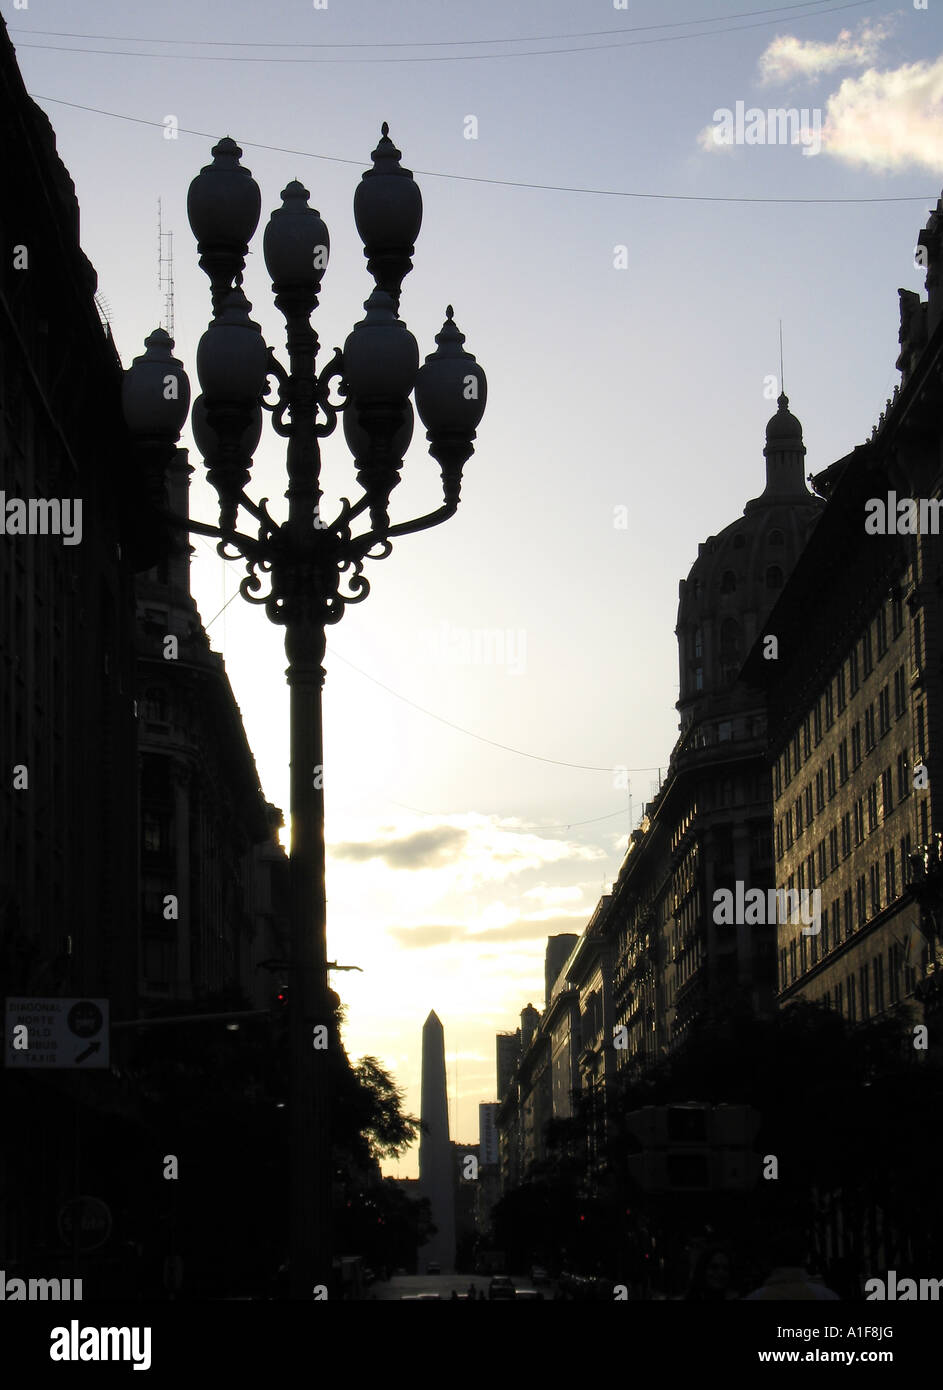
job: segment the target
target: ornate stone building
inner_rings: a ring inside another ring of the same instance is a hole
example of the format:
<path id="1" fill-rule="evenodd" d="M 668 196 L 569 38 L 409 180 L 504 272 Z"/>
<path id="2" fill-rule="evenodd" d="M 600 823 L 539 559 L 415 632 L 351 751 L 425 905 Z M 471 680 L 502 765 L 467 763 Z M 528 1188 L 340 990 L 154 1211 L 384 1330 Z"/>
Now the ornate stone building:
<path id="1" fill-rule="evenodd" d="M 234 990 L 261 1005 L 269 1005 L 271 975 L 257 968 L 260 961 L 287 957 L 287 859 L 276 838 L 282 814 L 264 800 L 252 755 L 221 656 L 211 650 L 189 587 L 190 546 L 185 538 L 158 564 L 137 581 L 137 679 L 141 804 L 141 921 L 140 992 L 150 1010 L 161 1000 L 187 1001 Z M 171 508 L 180 515 L 188 515 L 189 466 L 185 449 L 179 449 L 169 472 L 168 491 Z"/>
<path id="2" fill-rule="evenodd" d="M 901 290 L 901 381 L 870 439 L 813 479 L 827 503 L 821 522 L 769 619 L 768 627 L 778 640 L 778 659 L 765 659 L 759 646 L 751 654 L 746 673 L 768 693 L 777 884 L 821 894 L 820 932 L 793 921 L 780 927 L 778 961 L 780 1002 L 800 997 L 821 1001 L 854 1022 L 912 1004 L 938 1007 L 940 905 L 939 835 L 943 825 L 938 756 L 943 736 L 943 544 L 940 539 L 943 333 L 943 201 L 919 239 L 929 254 L 928 302 Z"/>
<path id="3" fill-rule="evenodd" d="M 767 615 L 813 531 L 824 504 L 808 491 L 803 480 L 804 447 L 801 427 L 783 394 L 766 430 L 766 488 L 747 504 L 742 517 L 699 546 L 698 557 L 680 588 L 678 620 L 681 731 L 663 784 L 633 836 L 614 886 L 609 922 L 615 945 L 614 1020 L 626 1045 L 615 1049 L 616 1068 L 643 1071 L 682 1042 L 694 1018 L 731 1004 L 769 1012 L 775 996 L 775 926 L 722 925 L 713 921 L 714 892 L 719 889 L 768 888 L 774 884 L 770 836 L 771 797 L 765 762 L 765 714 L 763 698 L 736 679 L 746 651 L 764 630 Z"/>

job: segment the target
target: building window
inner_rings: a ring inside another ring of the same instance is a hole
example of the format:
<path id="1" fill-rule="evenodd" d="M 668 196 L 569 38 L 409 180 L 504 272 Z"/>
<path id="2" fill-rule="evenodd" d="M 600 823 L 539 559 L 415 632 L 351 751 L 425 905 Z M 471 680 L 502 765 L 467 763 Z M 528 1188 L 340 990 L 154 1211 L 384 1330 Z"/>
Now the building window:
<path id="1" fill-rule="evenodd" d="M 804 829 L 802 797 L 800 795 L 796 800 L 794 808 L 796 835 L 797 839 L 801 838 Z"/>
<path id="2" fill-rule="evenodd" d="M 833 698 L 831 682 L 830 681 L 824 692 L 825 716 L 826 729 L 830 729 L 834 722 L 834 717 Z"/>
<path id="3" fill-rule="evenodd" d="M 781 860 L 783 856 L 783 822 L 781 818 L 776 828 L 776 850 L 777 860 Z"/>
<path id="4" fill-rule="evenodd" d="M 870 887 L 871 909 L 872 915 L 876 915 L 880 912 L 881 906 L 880 879 L 880 871 L 878 863 L 874 862 L 869 868 Z"/>
<path id="5" fill-rule="evenodd" d="M 875 724 L 874 705 L 871 701 L 865 711 L 864 721 L 865 735 L 865 749 L 868 753 L 875 747 L 876 743 Z"/>
<path id="6" fill-rule="evenodd" d="M 870 996 L 869 965 L 866 961 L 861 967 L 860 972 L 860 995 L 861 1013 L 862 1019 L 867 1019 L 870 1015 Z"/>
<path id="7" fill-rule="evenodd" d="M 859 797 L 856 801 L 853 809 L 854 821 L 854 839 L 855 845 L 862 844 L 864 837 L 864 799 Z"/>
<path id="8" fill-rule="evenodd" d="M 870 675 L 873 669 L 872 639 L 870 625 L 865 631 L 862 638 L 862 669 L 863 677 L 866 678 Z"/>
<path id="9" fill-rule="evenodd" d="M 783 756 L 784 772 L 784 783 L 787 787 L 791 780 L 791 768 L 790 749 L 788 743 L 785 748 Z"/>
<path id="10" fill-rule="evenodd" d="M 703 669 L 699 664 L 695 669 L 695 691 L 703 691 Z"/>
<path id="11" fill-rule="evenodd" d="M 911 782 L 907 749 L 905 747 L 897 756 L 896 764 L 897 768 L 897 793 L 899 801 L 904 799 L 910 794 Z"/>
<path id="12" fill-rule="evenodd" d="M 816 746 L 821 742 L 822 736 L 822 700 L 816 702 L 813 712 L 813 733 Z"/>
<path id="13" fill-rule="evenodd" d="M 900 666 L 894 673 L 894 702 L 895 718 L 901 718 L 905 711 L 906 693 L 905 670 L 904 666 Z"/>
<path id="14" fill-rule="evenodd" d="M 890 691 L 889 686 L 886 682 L 879 695 L 879 730 L 881 737 L 888 733 L 890 729 Z"/>
<path id="15" fill-rule="evenodd" d="M 694 656 L 697 661 L 701 660 L 703 655 L 703 636 L 701 627 L 696 627 L 694 633 Z"/>
<path id="16" fill-rule="evenodd" d="M 825 802 L 824 771 L 820 769 L 816 774 L 815 781 L 815 797 L 816 811 L 820 812 L 825 809 Z"/>
<path id="17" fill-rule="evenodd" d="M 848 1005 L 848 1020 L 851 1022 L 857 1022 L 856 982 L 854 974 L 849 974 L 847 981 Z"/>
<path id="18" fill-rule="evenodd" d="M 827 780 L 827 791 L 829 800 L 833 799 L 836 794 L 836 767 L 834 754 L 829 756 L 826 768 Z"/>
<path id="19" fill-rule="evenodd" d="M 875 624 L 878 659 L 884 656 L 888 648 L 886 608 L 883 603 L 876 616 Z"/>
<path id="20" fill-rule="evenodd" d="M 793 811 L 790 807 L 786 813 L 785 822 L 786 844 L 787 849 L 792 847 L 794 837 L 793 830 Z"/>
<path id="21" fill-rule="evenodd" d="M 834 871 L 838 869 L 839 865 L 839 833 L 837 827 L 833 827 L 829 833 L 829 865 L 830 871 Z"/>
<path id="22" fill-rule="evenodd" d="M 769 535 L 769 546 L 780 547 L 784 545 L 784 539 L 783 532 L 778 529 L 773 529 Z"/>
<path id="23" fill-rule="evenodd" d="M 829 910 L 823 907 L 821 918 L 821 930 L 820 935 L 821 941 L 823 958 L 829 949 Z"/>
<path id="24" fill-rule="evenodd" d="M 882 819 L 886 820 L 893 810 L 892 781 L 892 774 L 889 765 L 882 774 Z"/>
<path id="25" fill-rule="evenodd" d="M 849 654 L 849 684 L 850 692 L 853 696 L 858 690 L 860 684 L 859 675 L 857 647 L 855 645 Z"/>
<path id="26" fill-rule="evenodd" d="M 807 957 L 807 943 L 808 939 L 805 935 L 801 935 L 799 942 L 800 970 L 803 975 L 808 968 Z"/>
<path id="27" fill-rule="evenodd" d="M 779 566 L 768 566 L 766 573 L 766 587 L 771 590 L 779 589 L 783 587 L 783 572 Z"/>
<path id="28" fill-rule="evenodd" d="M 721 583 L 721 593 L 726 594 L 732 593 L 736 591 L 736 577 L 733 571 L 728 570 L 723 572 Z"/>
<path id="29" fill-rule="evenodd" d="M 845 935 L 846 939 L 850 938 L 853 932 L 853 915 L 852 892 L 851 887 L 844 890 L 843 899 L 843 911 Z M 836 945 L 838 940 L 836 931 Z"/>
<path id="30" fill-rule="evenodd" d="M 860 721 L 856 721 L 852 728 L 851 733 L 852 767 L 855 771 L 860 765 L 862 760 L 861 743 L 861 732 Z"/>
<path id="31" fill-rule="evenodd" d="M 838 708 L 839 714 L 843 712 L 847 703 L 844 664 L 837 673 L 837 690 Z"/>
<path id="32" fill-rule="evenodd" d="M 790 970 L 790 976 L 791 982 L 795 982 L 797 975 L 797 944 L 795 938 L 790 943 L 789 948 Z"/>
<path id="33" fill-rule="evenodd" d="M 885 887 L 887 900 L 889 904 L 897 897 L 896 886 L 896 859 L 894 850 L 887 851 L 884 856 L 885 868 Z"/>
<path id="34" fill-rule="evenodd" d="M 807 760 L 811 755 L 811 722 L 808 715 L 803 722 L 803 748 L 804 760 Z"/>
<path id="35" fill-rule="evenodd" d="M 900 635 L 903 629 L 903 603 L 902 594 L 899 587 L 895 586 L 891 601 L 892 611 L 892 634 L 895 638 Z"/>
<path id="36" fill-rule="evenodd" d="M 888 948 L 888 990 L 890 1002 L 897 1003 L 900 999 L 900 977 L 899 948 L 895 943 Z"/>
<path id="37" fill-rule="evenodd" d="M 900 851 L 901 880 L 902 885 L 906 886 L 908 879 L 908 867 L 911 850 L 911 836 L 909 832 L 904 836 L 902 836 L 899 843 Z"/>
<path id="38" fill-rule="evenodd" d="M 846 813 L 842 816 L 841 825 L 841 851 L 843 860 L 851 854 L 851 813 Z"/>
<path id="39" fill-rule="evenodd" d="M 839 779 L 842 786 L 848 780 L 849 774 L 848 751 L 848 745 L 847 738 L 842 738 L 839 745 L 838 763 L 839 771 Z"/>
<path id="40" fill-rule="evenodd" d="M 863 874 L 858 876 L 856 884 L 856 891 L 857 923 L 859 927 L 863 926 L 867 920 L 867 888 L 865 876 Z"/>
<path id="41" fill-rule="evenodd" d="M 828 870 L 827 861 L 826 840 L 823 838 L 820 842 L 818 848 L 818 879 L 820 883 L 827 876 Z"/>
<path id="42" fill-rule="evenodd" d="M 145 690 L 141 703 L 141 716 L 145 721 L 163 723 L 167 721 L 167 708 L 166 693 L 161 687 L 150 687 Z"/>
<path id="43" fill-rule="evenodd" d="M 804 796 L 805 804 L 805 817 L 807 825 L 811 825 L 813 818 L 813 789 L 811 781 L 806 787 Z"/>
<path id="44" fill-rule="evenodd" d="M 878 823 L 878 806 L 877 802 L 878 792 L 878 786 L 876 781 L 868 787 L 867 798 L 868 834 L 872 833 L 877 829 Z"/>

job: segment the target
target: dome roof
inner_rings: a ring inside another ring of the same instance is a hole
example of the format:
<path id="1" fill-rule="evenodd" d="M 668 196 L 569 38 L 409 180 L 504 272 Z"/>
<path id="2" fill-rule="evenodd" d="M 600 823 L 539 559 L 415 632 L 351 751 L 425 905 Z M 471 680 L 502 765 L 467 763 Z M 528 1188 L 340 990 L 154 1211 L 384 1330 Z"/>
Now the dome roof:
<path id="1" fill-rule="evenodd" d="M 782 392 L 777 401 L 778 407 L 777 413 L 771 417 L 766 427 L 766 437 L 767 445 L 774 443 L 779 445 L 793 442 L 798 446 L 802 444 L 802 427 L 800 422 L 788 409 L 789 401 L 787 396 Z"/>

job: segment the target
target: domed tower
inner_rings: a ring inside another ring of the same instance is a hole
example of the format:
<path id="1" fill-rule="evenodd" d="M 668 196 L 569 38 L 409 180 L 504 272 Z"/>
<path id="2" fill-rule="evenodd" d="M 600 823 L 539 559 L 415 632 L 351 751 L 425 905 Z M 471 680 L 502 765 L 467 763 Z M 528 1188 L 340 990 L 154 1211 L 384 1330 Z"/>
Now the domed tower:
<path id="1" fill-rule="evenodd" d="M 699 545 L 697 557 L 686 580 L 680 581 L 677 633 L 679 646 L 680 684 L 679 709 L 683 734 L 695 723 L 726 711 L 729 715 L 755 702 L 755 697 L 735 687 L 737 673 L 804 546 L 825 503 L 807 490 L 803 474 L 805 452 L 800 421 L 788 410 L 789 399 L 781 393 L 777 410 L 766 426 L 766 486 L 761 494 L 747 503 L 742 517 Z"/>

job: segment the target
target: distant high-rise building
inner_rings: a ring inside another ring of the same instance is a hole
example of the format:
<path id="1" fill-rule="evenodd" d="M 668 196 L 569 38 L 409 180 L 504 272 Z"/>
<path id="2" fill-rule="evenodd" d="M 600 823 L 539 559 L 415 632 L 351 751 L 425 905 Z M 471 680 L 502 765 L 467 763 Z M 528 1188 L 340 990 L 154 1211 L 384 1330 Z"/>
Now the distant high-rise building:
<path id="1" fill-rule="evenodd" d="M 480 1103 L 479 1108 L 479 1146 L 480 1158 L 482 1166 L 492 1166 L 498 1163 L 498 1144 L 496 1126 L 496 1119 L 498 1108 L 498 1103 Z"/>
<path id="2" fill-rule="evenodd" d="M 548 937 L 545 955 L 545 1008 L 549 1008 L 554 984 L 563 966 L 579 940 L 579 933 L 565 933 Z"/>
<path id="3" fill-rule="evenodd" d="M 497 1094 L 499 1102 L 504 1099 L 520 1060 L 521 1044 L 520 1029 L 512 1033 L 496 1034 L 496 1070 Z"/>
<path id="4" fill-rule="evenodd" d="M 521 1012 L 521 1049 L 523 1054 L 529 1047 L 539 1025 L 540 1015 L 538 1010 L 529 1002 Z"/>
<path id="5" fill-rule="evenodd" d="M 439 1263 L 444 1273 L 453 1271 L 455 1257 L 455 1187 L 454 1164 L 449 1134 L 443 1025 L 435 1012 L 431 1011 L 422 1029 L 421 1117 L 423 1124 L 419 1153 L 419 1179 L 421 1195 L 429 1200 L 432 1219 L 437 1231 L 421 1251 L 420 1260 Z"/>

